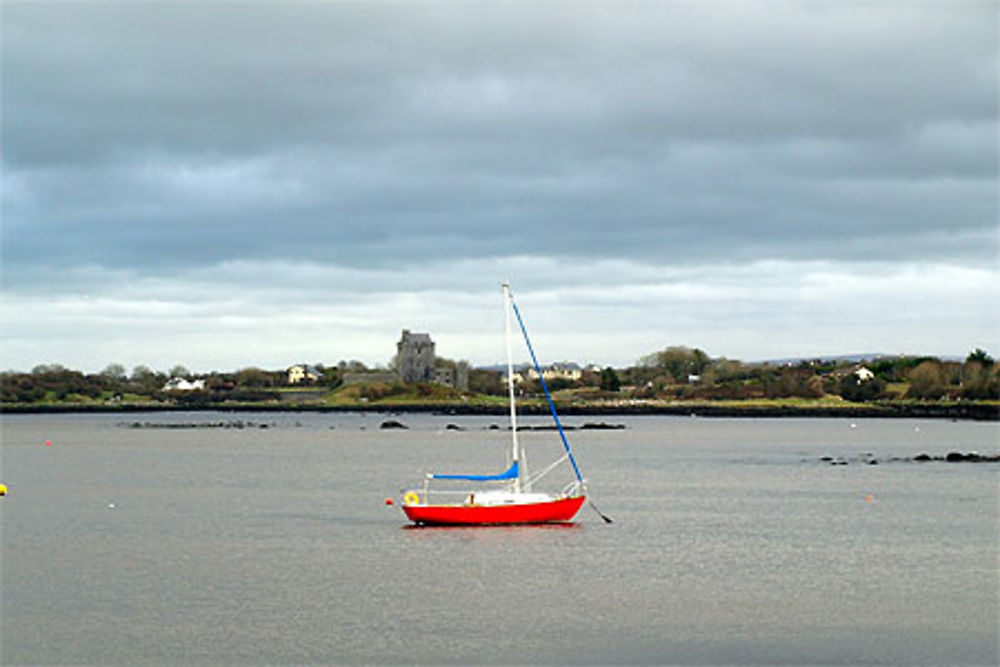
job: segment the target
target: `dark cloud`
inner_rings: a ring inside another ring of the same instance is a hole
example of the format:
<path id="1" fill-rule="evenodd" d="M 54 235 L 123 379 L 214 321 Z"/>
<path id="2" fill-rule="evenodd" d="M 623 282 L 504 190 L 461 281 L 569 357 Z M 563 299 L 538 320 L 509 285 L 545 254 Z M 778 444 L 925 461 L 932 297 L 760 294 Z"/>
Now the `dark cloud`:
<path id="1" fill-rule="evenodd" d="M 316 266 L 378 269 L 527 256 L 566 262 L 624 262 L 652 267 L 747 264 L 763 261 L 918 261 L 959 266 L 994 266 L 997 255 L 997 6 L 990 2 L 872 3 L 767 2 L 653 3 L 124 3 L 5 3 L 2 9 L 3 277 L 7 289 L 72 290 L 71 273 L 38 268 L 98 267 L 100 271 L 163 277 L 238 262 L 306 262 Z"/>

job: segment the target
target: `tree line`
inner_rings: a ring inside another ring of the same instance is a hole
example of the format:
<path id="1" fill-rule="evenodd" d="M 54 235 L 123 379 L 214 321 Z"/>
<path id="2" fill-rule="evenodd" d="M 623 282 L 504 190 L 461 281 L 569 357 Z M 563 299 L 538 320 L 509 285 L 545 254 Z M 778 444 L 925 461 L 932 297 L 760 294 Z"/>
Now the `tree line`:
<path id="1" fill-rule="evenodd" d="M 788 364 L 747 363 L 722 357 L 712 358 L 701 349 L 673 346 L 642 357 L 633 367 L 584 370 L 578 380 L 558 377 L 546 382 L 552 392 L 575 390 L 595 398 L 624 397 L 642 399 L 694 400 L 742 400 L 764 398 L 819 398 L 832 395 L 854 402 L 894 399 L 933 400 L 967 400 L 1000 399 L 1000 366 L 984 349 L 973 350 L 964 361 L 952 361 L 926 356 L 902 356 L 873 359 L 858 363 L 817 359 Z M 0 399 L 3 403 L 153 401 L 213 403 L 279 400 L 282 388 L 288 389 L 287 371 L 250 367 L 231 372 L 192 373 L 180 364 L 166 371 L 155 371 L 144 365 L 135 366 L 130 373 L 120 364 L 112 363 L 99 373 L 89 374 L 52 364 L 35 366 L 30 372 L 0 372 Z M 303 384 L 334 390 L 341 386 L 345 374 L 362 374 L 372 370 L 360 361 L 342 361 L 330 366 L 315 364 L 320 379 Z M 502 396 L 506 391 L 500 372 L 475 368 L 469 372 L 469 393 Z M 203 387 L 195 391 L 172 391 L 166 387 L 171 378 L 199 379 Z M 521 382 L 517 391 L 528 396 L 542 393 L 538 379 Z"/>
<path id="2" fill-rule="evenodd" d="M 210 400 L 215 402 L 276 400 L 279 396 L 276 389 L 287 385 L 287 371 L 266 370 L 254 367 L 245 368 L 232 372 L 191 373 L 185 366 L 177 365 L 167 371 L 155 371 L 144 365 L 137 365 L 129 374 L 121 364 L 112 363 L 99 373 L 87 374 L 56 364 L 38 365 L 28 373 L 10 371 L 0 374 L 0 399 L 4 403 L 83 400 L 124 401 L 140 400 L 203 402 Z M 321 375 L 322 381 L 332 388 L 339 384 L 339 375 L 347 369 L 366 369 L 360 362 L 344 362 Z M 195 391 L 172 391 L 166 388 L 168 381 L 175 378 L 190 380 L 201 379 L 205 388 Z"/>
<path id="3" fill-rule="evenodd" d="M 854 402 L 887 399 L 913 399 L 917 400 L 964 399 L 975 400 L 1000 398 L 1000 368 L 989 354 L 978 348 L 969 354 L 964 362 L 943 360 L 928 356 L 894 356 L 856 362 L 816 359 L 789 364 L 746 363 L 724 358 L 713 359 L 701 350 L 676 345 L 642 358 L 639 364 L 624 371 L 623 383 L 635 386 L 639 394 L 660 398 L 744 399 L 761 398 L 819 398 L 826 395 L 836 395 Z"/>

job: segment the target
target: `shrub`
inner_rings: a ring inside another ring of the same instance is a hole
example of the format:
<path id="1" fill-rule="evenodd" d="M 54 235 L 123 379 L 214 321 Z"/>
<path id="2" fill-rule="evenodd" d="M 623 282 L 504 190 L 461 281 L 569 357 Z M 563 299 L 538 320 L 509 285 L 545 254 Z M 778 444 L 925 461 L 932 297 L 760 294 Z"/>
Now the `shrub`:
<path id="1" fill-rule="evenodd" d="M 840 396 L 846 400 L 853 402 L 862 402 L 880 399 L 885 395 L 886 384 L 885 381 L 878 377 L 868 380 L 861 380 L 852 373 L 842 378 L 838 384 L 838 392 Z"/>
<path id="2" fill-rule="evenodd" d="M 909 372 L 910 386 L 906 394 L 906 398 L 925 399 L 933 400 L 941 398 L 945 393 L 946 384 L 943 370 L 940 362 L 928 360 L 921 363 Z"/>

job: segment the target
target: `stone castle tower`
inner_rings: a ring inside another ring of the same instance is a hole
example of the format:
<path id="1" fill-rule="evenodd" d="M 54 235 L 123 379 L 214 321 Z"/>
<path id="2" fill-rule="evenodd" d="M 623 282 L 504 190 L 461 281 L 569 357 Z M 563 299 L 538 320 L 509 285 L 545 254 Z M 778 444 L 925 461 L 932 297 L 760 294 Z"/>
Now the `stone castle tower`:
<path id="1" fill-rule="evenodd" d="M 435 358 L 435 344 L 427 333 L 412 333 L 407 329 L 403 329 L 400 340 L 397 344 L 396 365 L 397 371 L 404 381 L 409 383 L 422 382 L 431 382 L 434 376 Z"/>

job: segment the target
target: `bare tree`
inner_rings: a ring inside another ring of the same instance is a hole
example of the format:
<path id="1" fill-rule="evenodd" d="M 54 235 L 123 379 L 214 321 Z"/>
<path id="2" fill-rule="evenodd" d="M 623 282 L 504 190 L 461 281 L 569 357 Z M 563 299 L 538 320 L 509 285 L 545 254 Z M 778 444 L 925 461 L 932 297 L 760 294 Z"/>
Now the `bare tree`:
<path id="1" fill-rule="evenodd" d="M 945 395 L 945 376 L 940 362 L 935 360 L 929 360 L 922 363 L 909 372 L 910 386 L 906 394 L 906 398 L 929 399 L 937 399 Z"/>
<path id="2" fill-rule="evenodd" d="M 116 380 L 124 380 L 126 377 L 126 369 L 121 363 L 110 363 L 100 374 L 109 379 Z"/>

